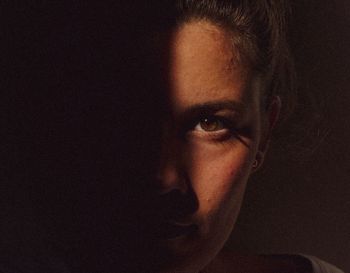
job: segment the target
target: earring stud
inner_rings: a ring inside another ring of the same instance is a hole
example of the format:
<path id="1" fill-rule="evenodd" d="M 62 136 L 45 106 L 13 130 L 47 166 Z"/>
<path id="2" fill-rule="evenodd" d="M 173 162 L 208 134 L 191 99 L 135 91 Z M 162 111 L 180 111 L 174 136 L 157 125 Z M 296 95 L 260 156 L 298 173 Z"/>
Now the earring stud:
<path id="1" fill-rule="evenodd" d="M 257 159 L 255 159 L 252 166 L 255 170 L 258 166 L 259 164 L 259 163 Z"/>
<path id="2" fill-rule="evenodd" d="M 254 169 L 257 169 L 261 164 L 262 163 L 264 154 L 260 151 L 258 151 L 255 157 L 255 159 L 252 165 L 253 170 Z"/>

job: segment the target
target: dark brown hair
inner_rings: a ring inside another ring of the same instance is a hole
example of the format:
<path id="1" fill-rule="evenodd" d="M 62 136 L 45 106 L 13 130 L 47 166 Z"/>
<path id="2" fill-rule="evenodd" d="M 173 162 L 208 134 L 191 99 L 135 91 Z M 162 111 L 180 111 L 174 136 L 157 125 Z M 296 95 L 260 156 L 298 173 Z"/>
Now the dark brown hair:
<path id="1" fill-rule="evenodd" d="M 294 79 L 293 64 L 290 54 L 286 34 L 286 19 L 289 12 L 289 8 L 286 1 L 280 0 L 177 0 L 177 4 L 179 23 L 187 22 L 193 20 L 208 20 L 231 31 L 234 35 L 233 40 L 234 45 L 238 50 L 242 58 L 247 61 L 252 69 L 262 75 L 266 82 L 264 98 L 266 104 L 271 96 L 278 95 L 282 98 L 284 116 L 291 112 L 294 107 L 295 98 L 293 85 Z"/>

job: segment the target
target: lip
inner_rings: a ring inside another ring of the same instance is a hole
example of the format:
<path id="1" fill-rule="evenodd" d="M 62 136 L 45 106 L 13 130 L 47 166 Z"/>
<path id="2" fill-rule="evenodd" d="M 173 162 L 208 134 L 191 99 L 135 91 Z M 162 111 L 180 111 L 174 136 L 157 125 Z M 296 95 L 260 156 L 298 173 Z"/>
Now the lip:
<path id="1" fill-rule="evenodd" d="M 157 230 L 157 237 L 161 239 L 167 239 L 167 240 L 171 239 L 175 239 L 181 237 L 183 237 L 192 233 L 197 229 L 197 226 L 193 224 L 188 224 L 171 221 L 167 221 L 160 224 Z"/>

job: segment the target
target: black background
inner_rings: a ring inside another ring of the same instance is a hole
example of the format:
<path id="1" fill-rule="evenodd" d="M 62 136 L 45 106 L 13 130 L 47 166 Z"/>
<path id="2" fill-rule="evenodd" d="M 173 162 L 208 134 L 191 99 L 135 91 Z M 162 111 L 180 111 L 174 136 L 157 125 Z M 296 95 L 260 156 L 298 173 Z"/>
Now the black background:
<path id="1" fill-rule="evenodd" d="M 57 210 L 57 214 L 47 215 L 51 222 L 71 222 L 70 214 L 76 196 L 81 197 L 81 209 L 71 213 L 82 216 L 77 227 L 91 220 L 91 213 L 95 213 L 101 221 L 105 220 L 101 212 L 107 215 L 116 209 L 122 223 L 135 227 L 128 215 L 137 215 L 139 206 L 146 197 L 136 196 L 134 189 L 142 184 L 145 191 L 149 181 L 143 181 L 158 163 L 148 158 L 157 152 L 159 132 L 153 130 L 160 120 L 157 109 L 144 112 L 138 106 L 162 101 L 161 92 L 149 96 L 151 74 L 144 75 L 144 65 L 158 66 L 151 57 L 141 64 L 136 61 L 158 53 L 145 51 L 134 42 L 144 27 L 133 23 L 134 30 L 124 29 L 130 10 L 111 9 L 102 22 L 108 27 L 108 18 L 120 18 L 120 24 L 114 24 L 115 29 L 97 25 L 91 20 L 81 22 L 81 5 L 70 5 L 68 10 L 63 4 L 48 5 L 38 9 L 27 2 L 26 7 L 13 13 L 1 10 L 2 29 L 1 34 L 7 48 L 2 51 L 1 103 L 3 130 L 1 146 L 1 173 L 2 177 L 1 212 L 1 255 L 45 255 L 31 251 L 42 247 L 32 215 L 48 208 Z M 344 0 L 324 1 L 298 1 L 294 1 L 291 25 L 291 43 L 297 69 L 299 101 L 295 113 L 276 130 L 264 167 L 251 179 L 239 221 L 230 241 L 231 245 L 241 250 L 268 253 L 304 253 L 318 256 L 335 264 L 346 271 L 350 271 L 349 257 L 350 249 L 350 141 L 350 76 L 350 4 Z M 96 240 L 109 241 L 109 232 L 96 228 Z M 142 22 L 143 9 L 137 8 L 131 14 Z M 125 85 L 121 95 L 115 97 L 109 90 L 120 89 L 123 80 Z M 120 232 L 131 233 L 127 225 L 120 225 Z M 60 227 L 61 235 L 77 232 Z M 101 181 L 121 181 L 99 187 Z M 109 69 L 99 68 L 101 57 Z M 106 39 L 116 32 L 124 36 Z M 88 8 L 88 15 L 94 15 L 95 9 Z M 73 23 L 74 29 L 66 23 L 67 17 Z M 130 166 L 138 167 L 139 173 L 135 174 Z M 141 155 L 146 143 L 150 150 Z M 128 70 L 140 69 L 136 76 Z M 135 126 L 143 131 L 132 134 Z M 63 31 L 57 34 L 51 36 L 51 30 Z M 128 69 L 122 68 L 121 63 L 128 63 Z M 96 201 L 91 203 L 91 192 Z M 32 207 L 25 206 L 30 199 Z M 125 54 L 125 49 L 135 55 Z M 120 206 L 114 208 L 117 199 Z M 100 82 L 108 84 L 101 88 Z M 113 147 L 103 151 L 104 146 Z M 116 81 L 115 72 L 120 76 Z M 94 112 L 94 116 L 85 115 Z M 94 207 L 98 203 L 102 208 Z"/>
<path id="2" fill-rule="evenodd" d="M 334 1 L 293 1 L 292 28 L 291 32 L 293 53 L 295 58 L 298 81 L 299 104 L 290 121 L 282 124 L 271 143 L 270 152 L 261 171 L 251 179 L 240 218 L 231 240 L 232 245 L 247 251 L 258 251 L 268 253 L 302 253 L 318 256 L 335 264 L 346 272 L 350 271 L 349 255 L 350 249 L 350 99 L 350 5 L 348 1 L 338 0 Z"/>

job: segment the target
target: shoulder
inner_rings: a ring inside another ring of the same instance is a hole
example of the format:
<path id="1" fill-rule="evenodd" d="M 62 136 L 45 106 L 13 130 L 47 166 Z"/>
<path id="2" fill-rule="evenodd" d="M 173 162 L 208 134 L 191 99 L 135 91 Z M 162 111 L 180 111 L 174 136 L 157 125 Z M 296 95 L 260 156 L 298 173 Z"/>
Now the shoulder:
<path id="1" fill-rule="evenodd" d="M 241 255 L 230 251 L 226 251 L 220 253 L 214 261 L 210 264 L 205 272 L 225 273 L 229 272 L 236 273 L 244 272 L 247 273 L 278 273 L 282 272 L 287 273 L 344 273 L 339 269 L 313 256 L 297 255 Z"/>
<path id="2" fill-rule="evenodd" d="M 335 266 L 328 263 L 316 257 L 307 255 L 302 255 L 302 257 L 304 257 L 308 259 L 312 265 L 313 271 L 313 273 L 344 273 L 344 272 Z"/>

